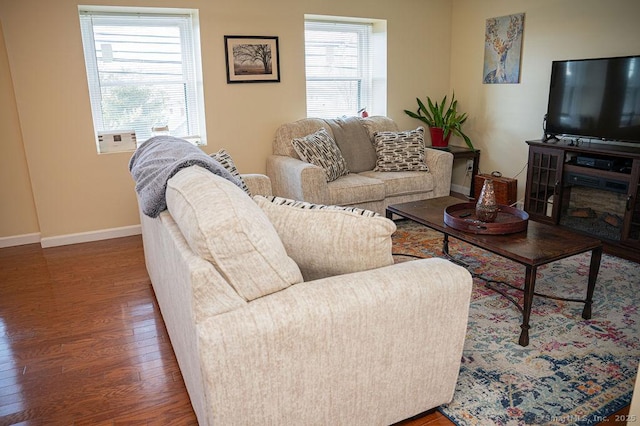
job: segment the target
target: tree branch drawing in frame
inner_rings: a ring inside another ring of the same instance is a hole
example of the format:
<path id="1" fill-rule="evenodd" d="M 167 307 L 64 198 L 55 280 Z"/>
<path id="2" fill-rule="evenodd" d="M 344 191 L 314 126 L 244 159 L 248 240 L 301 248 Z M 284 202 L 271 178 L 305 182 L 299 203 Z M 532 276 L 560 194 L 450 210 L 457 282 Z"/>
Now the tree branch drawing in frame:
<path id="1" fill-rule="evenodd" d="M 228 36 L 224 36 L 225 42 L 225 47 L 227 78 L 227 83 L 247 83 L 270 82 L 280 82 L 278 37 L 270 36 Z"/>

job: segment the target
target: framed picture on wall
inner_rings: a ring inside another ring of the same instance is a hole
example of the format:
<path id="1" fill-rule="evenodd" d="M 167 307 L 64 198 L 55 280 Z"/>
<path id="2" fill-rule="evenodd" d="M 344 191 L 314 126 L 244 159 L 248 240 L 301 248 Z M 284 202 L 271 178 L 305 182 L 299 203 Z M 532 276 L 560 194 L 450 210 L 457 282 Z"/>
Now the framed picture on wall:
<path id="1" fill-rule="evenodd" d="M 278 37 L 272 36 L 234 36 L 228 35 L 224 37 L 225 41 L 225 47 L 227 78 L 227 83 L 249 83 L 272 82 L 280 82 Z"/>
<path id="2" fill-rule="evenodd" d="M 486 19 L 485 45 L 483 75 L 483 84 L 516 84 L 520 82 L 520 71 L 522 48 L 522 39 L 525 14 L 521 13 L 512 15 Z"/>

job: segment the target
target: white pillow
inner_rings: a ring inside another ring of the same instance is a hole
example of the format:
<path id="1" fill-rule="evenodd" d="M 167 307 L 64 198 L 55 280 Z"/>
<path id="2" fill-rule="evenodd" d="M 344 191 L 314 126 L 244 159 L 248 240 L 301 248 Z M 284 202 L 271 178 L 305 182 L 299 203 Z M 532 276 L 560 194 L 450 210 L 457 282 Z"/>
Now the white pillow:
<path id="1" fill-rule="evenodd" d="M 396 229 L 394 222 L 368 210 L 346 207 L 316 205 L 309 203 L 290 200 L 278 197 L 255 196 L 254 200 L 266 214 L 278 233 L 290 257 L 295 261 L 302 272 L 305 281 L 376 268 L 393 264 L 391 236 Z"/>
<path id="2" fill-rule="evenodd" d="M 211 262 L 237 293 L 247 301 L 278 291 L 303 280 L 299 269 L 293 260 L 289 257 L 275 229 L 261 209 L 236 185 L 198 166 L 192 166 L 182 170 L 168 181 L 166 196 L 168 209 L 192 250 L 201 257 Z"/>

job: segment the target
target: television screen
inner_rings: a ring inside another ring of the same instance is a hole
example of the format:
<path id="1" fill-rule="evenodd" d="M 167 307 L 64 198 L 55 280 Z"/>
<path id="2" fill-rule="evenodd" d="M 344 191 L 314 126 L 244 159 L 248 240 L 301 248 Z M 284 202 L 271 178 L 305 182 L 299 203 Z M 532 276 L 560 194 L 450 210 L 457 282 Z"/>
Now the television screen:
<path id="1" fill-rule="evenodd" d="M 554 61 L 552 67 L 547 117 L 545 131 L 547 135 L 558 136 L 560 135 L 600 139 L 605 141 L 640 142 L 640 56 L 610 58 Z"/>

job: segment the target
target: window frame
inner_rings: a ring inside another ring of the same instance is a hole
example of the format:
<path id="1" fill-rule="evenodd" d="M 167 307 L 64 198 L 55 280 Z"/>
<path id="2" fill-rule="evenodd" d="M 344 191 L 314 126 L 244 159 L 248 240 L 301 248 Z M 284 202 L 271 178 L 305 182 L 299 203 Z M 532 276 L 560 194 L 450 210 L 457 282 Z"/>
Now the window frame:
<path id="1" fill-rule="evenodd" d="M 386 115 L 386 20 L 314 15 L 305 15 L 304 20 L 305 42 L 305 72 L 306 94 L 306 117 L 333 118 L 340 112 L 332 112 L 316 114 L 310 109 L 309 98 L 309 82 L 328 81 L 358 81 L 359 88 L 357 104 L 357 111 L 353 111 L 349 114 L 355 115 L 359 113 L 361 109 L 366 108 L 368 114 Z M 324 76 L 309 76 L 309 46 L 307 31 L 342 32 L 346 31 L 350 27 L 354 27 L 354 33 L 358 34 L 358 44 L 357 61 L 358 75 L 354 77 L 342 77 L 332 78 L 328 75 Z"/>
<path id="2" fill-rule="evenodd" d="M 78 6 L 89 94 L 92 111 L 94 130 L 98 152 L 103 154 L 100 144 L 100 135 L 118 132 L 126 134 L 129 129 L 105 129 L 101 87 L 114 86 L 140 86 L 143 80 L 128 84 L 117 83 L 104 86 L 100 79 L 94 29 L 94 20 L 97 25 L 111 25 L 119 27 L 134 26 L 141 26 L 140 22 L 135 22 L 130 18 L 153 17 L 150 21 L 144 22 L 144 26 L 169 26 L 178 28 L 180 35 L 182 74 L 178 80 L 153 84 L 184 84 L 187 127 L 190 134 L 177 136 L 188 140 L 197 145 L 206 145 L 206 124 L 204 106 L 198 12 L 196 9 L 119 7 L 101 6 L 82 6 Z M 137 145 L 145 141 L 138 140 Z"/>

